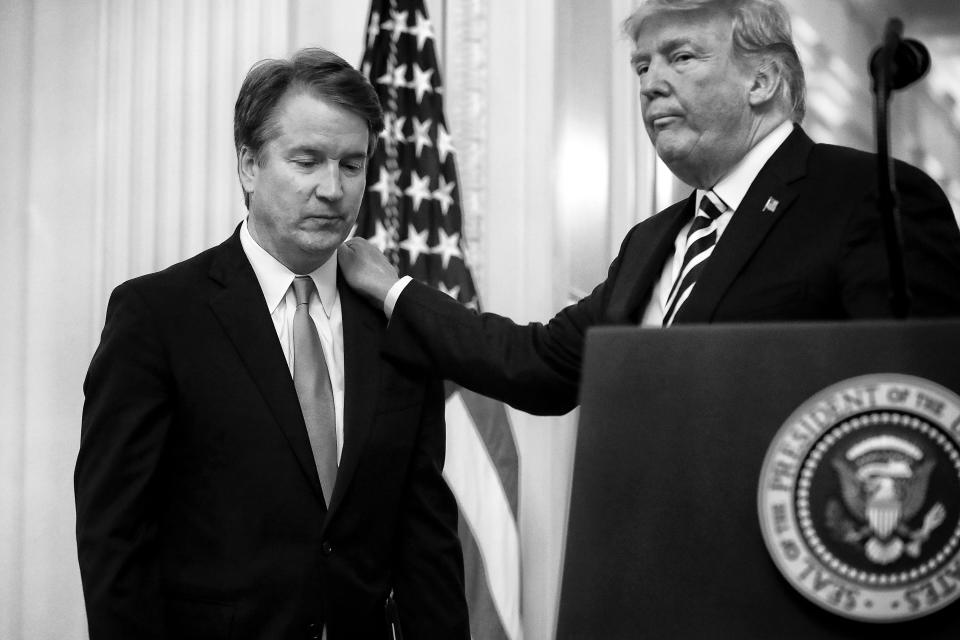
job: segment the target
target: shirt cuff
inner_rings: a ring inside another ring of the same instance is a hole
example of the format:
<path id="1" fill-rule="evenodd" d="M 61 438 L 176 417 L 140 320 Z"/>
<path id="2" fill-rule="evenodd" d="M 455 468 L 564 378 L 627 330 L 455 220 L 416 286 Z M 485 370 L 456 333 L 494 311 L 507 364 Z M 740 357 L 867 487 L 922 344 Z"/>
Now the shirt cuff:
<path id="1" fill-rule="evenodd" d="M 384 308 L 384 312 L 388 320 L 392 317 L 393 311 L 399 297 L 406 286 L 413 279 L 409 276 L 405 275 L 398 280 L 389 290 L 384 300 L 383 306 Z"/>

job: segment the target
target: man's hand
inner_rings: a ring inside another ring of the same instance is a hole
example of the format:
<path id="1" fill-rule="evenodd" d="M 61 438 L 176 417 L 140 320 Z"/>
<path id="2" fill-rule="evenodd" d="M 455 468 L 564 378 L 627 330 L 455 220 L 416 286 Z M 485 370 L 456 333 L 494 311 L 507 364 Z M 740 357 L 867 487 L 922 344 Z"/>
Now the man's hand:
<path id="1" fill-rule="evenodd" d="M 346 280 L 350 286 L 382 306 L 389 290 L 399 279 L 396 269 L 379 250 L 363 238 L 354 237 L 348 240 L 338 248 L 338 262 Z"/>

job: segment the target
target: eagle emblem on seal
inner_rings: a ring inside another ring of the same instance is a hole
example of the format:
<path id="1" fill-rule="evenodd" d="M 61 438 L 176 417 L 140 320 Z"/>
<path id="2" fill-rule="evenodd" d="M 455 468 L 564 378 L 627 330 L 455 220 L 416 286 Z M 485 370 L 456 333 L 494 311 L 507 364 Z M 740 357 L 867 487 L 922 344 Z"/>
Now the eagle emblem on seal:
<path id="1" fill-rule="evenodd" d="M 912 558 L 917 558 L 930 535 L 946 518 L 946 509 L 939 501 L 926 511 L 919 527 L 908 526 L 920 512 L 925 503 L 930 476 L 936 464 L 935 460 L 925 460 L 923 450 L 905 439 L 890 435 L 878 435 L 861 440 L 831 461 L 838 476 L 841 489 L 843 506 L 836 500 L 827 501 L 826 524 L 838 539 L 862 549 L 867 559 L 877 565 L 888 565 L 900 559 L 905 553 Z"/>

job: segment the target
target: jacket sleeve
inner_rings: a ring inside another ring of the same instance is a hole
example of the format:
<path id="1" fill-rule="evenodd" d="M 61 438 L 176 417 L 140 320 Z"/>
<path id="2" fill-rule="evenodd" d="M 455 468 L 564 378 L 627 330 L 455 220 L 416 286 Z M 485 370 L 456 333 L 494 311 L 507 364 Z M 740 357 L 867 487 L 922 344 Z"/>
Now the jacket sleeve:
<path id="1" fill-rule="evenodd" d="M 537 415 L 563 415 L 577 406 L 583 353 L 587 331 L 591 326 L 608 323 L 608 302 L 610 290 L 617 279 L 635 231 L 636 227 L 624 239 L 619 256 L 611 263 L 606 280 L 580 301 L 563 309 L 546 324 L 534 323 L 519 325 L 508 318 L 491 313 L 475 313 L 441 292 L 415 281 L 410 282 L 399 297 L 390 320 L 384 352 L 390 358 L 455 382 L 480 394 L 500 400 L 518 409 Z"/>
<path id="2" fill-rule="evenodd" d="M 129 282 L 117 288 L 111 296 L 100 344 L 92 360 L 84 384 L 85 401 L 83 409 L 80 448 L 74 476 L 77 517 L 77 539 L 80 568 L 91 640 L 164 638 L 157 557 L 156 528 L 159 506 L 155 488 L 158 464 L 170 425 L 172 414 L 165 357 L 148 307 Z"/>
<path id="3" fill-rule="evenodd" d="M 428 383 L 417 439 L 402 495 L 393 575 L 394 595 L 404 638 L 421 638 L 468 639 L 470 635 L 465 597 L 463 561 L 457 528 L 458 510 L 456 502 L 442 475 L 445 452 L 444 392 L 440 380 L 433 380 Z"/>

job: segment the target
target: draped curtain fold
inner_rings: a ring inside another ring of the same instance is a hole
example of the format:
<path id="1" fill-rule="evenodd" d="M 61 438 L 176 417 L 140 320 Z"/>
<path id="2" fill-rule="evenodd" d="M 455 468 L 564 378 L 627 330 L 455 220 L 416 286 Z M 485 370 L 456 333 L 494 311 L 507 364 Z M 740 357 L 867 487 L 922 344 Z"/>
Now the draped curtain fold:
<path id="1" fill-rule="evenodd" d="M 98 341 L 109 291 L 125 279 L 162 268 L 224 239 L 245 213 L 236 176 L 232 131 L 233 101 L 246 70 L 259 58 L 288 55 L 292 47 L 290 14 L 293 0 L 135 0 L 6 0 L 0 10 L 0 71 L 7 87 L 0 107 L 5 142 L 0 147 L 0 270 L 0 548 L 0 638 L 86 638 L 86 629 L 75 547 L 72 475 L 79 439 L 83 375 Z"/>

